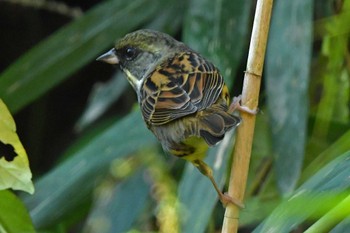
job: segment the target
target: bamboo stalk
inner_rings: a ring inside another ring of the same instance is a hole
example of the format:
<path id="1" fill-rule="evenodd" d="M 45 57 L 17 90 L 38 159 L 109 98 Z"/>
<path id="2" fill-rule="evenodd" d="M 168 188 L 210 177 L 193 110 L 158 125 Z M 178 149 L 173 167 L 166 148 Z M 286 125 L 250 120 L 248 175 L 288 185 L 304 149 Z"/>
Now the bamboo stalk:
<path id="1" fill-rule="evenodd" d="M 269 27 L 272 8 L 273 0 L 258 0 L 256 8 L 247 64 L 244 80 L 242 94 L 242 105 L 247 107 L 250 109 L 256 109 L 258 106 L 258 101 L 263 67 L 266 47 Z M 235 199 L 239 200 L 243 203 L 249 167 L 252 145 L 255 123 L 255 116 L 244 112 L 241 113 L 242 120 L 242 124 L 238 127 L 237 131 L 235 148 L 233 152 L 233 161 L 231 169 L 230 180 L 229 184 L 228 195 Z M 240 208 L 232 204 L 227 206 L 223 223 L 222 233 L 234 233 L 238 231 Z"/>

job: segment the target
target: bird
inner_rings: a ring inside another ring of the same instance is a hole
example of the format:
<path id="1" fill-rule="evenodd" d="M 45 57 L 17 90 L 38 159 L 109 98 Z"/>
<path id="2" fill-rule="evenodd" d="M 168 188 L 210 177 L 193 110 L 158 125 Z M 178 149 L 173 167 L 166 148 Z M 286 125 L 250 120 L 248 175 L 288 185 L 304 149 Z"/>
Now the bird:
<path id="1" fill-rule="evenodd" d="M 114 47 L 100 56 L 96 60 L 119 66 L 136 93 L 143 119 L 147 127 L 157 138 L 166 153 L 189 161 L 204 175 L 211 181 L 223 205 L 233 204 L 243 209 L 243 204 L 238 200 L 221 191 L 214 178 L 212 169 L 203 160 L 209 147 L 215 146 L 224 138 L 225 133 L 237 127 L 241 122 L 241 118 L 233 113 L 237 108 L 245 110 L 239 103 L 238 97 L 231 105 L 229 91 L 218 68 L 201 55 L 186 45 L 167 34 L 149 29 L 142 29 L 127 34 L 116 42 Z"/>

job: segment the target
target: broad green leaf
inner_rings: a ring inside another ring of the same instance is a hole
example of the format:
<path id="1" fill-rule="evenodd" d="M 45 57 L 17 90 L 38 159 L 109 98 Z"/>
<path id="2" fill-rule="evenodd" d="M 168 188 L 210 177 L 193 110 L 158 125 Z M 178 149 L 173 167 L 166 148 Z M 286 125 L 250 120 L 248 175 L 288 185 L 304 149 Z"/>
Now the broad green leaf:
<path id="1" fill-rule="evenodd" d="M 248 22 L 251 4 L 251 1 L 232 1 L 226 0 L 220 1 L 204 0 L 192 0 L 189 5 L 188 11 L 185 20 L 183 35 L 184 41 L 193 49 L 201 53 L 215 64 L 220 70 L 226 81 L 228 86 L 232 87 L 235 73 L 239 64 L 248 31 Z M 209 180 L 194 168 L 192 164 L 187 164 L 184 174 L 179 186 L 179 200 L 183 206 L 182 223 L 182 232 L 204 232 L 207 227 L 210 216 L 217 201 L 217 195 Z M 206 161 L 213 169 L 215 178 L 222 188 L 225 179 L 224 175 L 226 168 L 226 163 L 228 156 L 228 149 L 226 145 L 226 151 L 222 151 L 218 152 L 220 148 L 213 148 L 209 153 Z M 226 142 L 232 145 L 232 141 Z M 216 157 L 220 154 L 219 158 Z"/>
<path id="2" fill-rule="evenodd" d="M 347 233 L 349 231 L 350 227 L 350 219 L 349 217 L 345 219 L 334 228 L 329 232 L 331 233 Z"/>
<path id="3" fill-rule="evenodd" d="M 124 157 L 140 149 L 151 145 L 156 142 L 155 137 L 147 129 L 143 121 L 139 111 L 135 111 L 122 120 L 117 122 L 94 138 L 89 144 L 77 151 L 68 159 L 48 173 L 36 182 L 36 195 L 24 197 L 24 201 L 30 211 L 31 216 L 36 227 L 40 228 L 54 224 L 63 216 L 73 209 L 87 197 L 98 182 L 107 174 L 110 164 L 114 159 Z"/>
<path id="4" fill-rule="evenodd" d="M 121 72 L 117 72 L 112 78 L 112 79 L 105 83 L 96 83 L 89 97 L 88 104 L 83 114 L 77 123 L 76 128 L 79 132 L 80 131 L 100 117 L 111 105 L 115 101 L 122 95 L 124 91 L 129 85 L 126 79 Z"/>
<path id="5" fill-rule="evenodd" d="M 334 159 L 337 155 L 344 153 L 347 151 L 350 151 L 350 130 L 349 130 L 345 133 L 336 141 L 330 146 L 326 149 L 320 154 L 304 169 L 301 177 L 301 181 L 304 181 L 317 171 L 327 163 Z"/>
<path id="6" fill-rule="evenodd" d="M 26 53 L 0 75 L 0 97 L 5 101 L 12 112 L 16 112 L 62 81 L 81 67 L 97 57 L 103 50 L 111 46 L 116 39 L 123 36 L 132 29 L 147 22 L 169 2 L 168 0 L 161 1 L 153 0 L 140 0 L 128 1 L 114 0 L 104 2 L 95 7 L 84 15 L 61 29 Z"/>
<path id="7" fill-rule="evenodd" d="M 294 228 L 307 219 L 311 217 L 318 217 L 323 215 L 336 205 L 342 204 L 342 201 L 347 197 L 350 186 L 350 182 L 349 178 L 350 174 L 350 151 L 333 160 L 307 181 L 299 188 L 295 192 L 292 196 L 281 203 L 271 214 L 254 232 L 255 233 L 261 232 L 280 233 L 289 232 Z M 342 219 L 338 219 L 339 223 Z M 349 211 L 350 207 L 346 210 Z"/>
<path id="8" fill-rule="evenodd" d="M 303 160 L 307 126 L 308 88 L 311 58 L 312 36 L 312 0 L 296 0 L 294 1 L 277 1 L 274 5 L 267 52 L 266 69 L 265 75 L 268 113 L 270 117 L 270 126 L 272 134 L 273 150 L 275 161 L 275 168 L 278 186 L 281 192 L 285 194 L 293 191 L 300 174 Z"/>
<path id="9" fill-rule="evenodd" d="M 29 215 L 22 202 L 12 193 L 6 190 L 2 190 L 0 193 L 0 233 L 35 233 L 35 230 L 33 226 Z"/>
<path id="10" fill-rule="evenodd" d="M 214 63 L 219 69 L 229 87 L 232 87 L 235 75 L 241 59 L 247 40 L 247 36 L 249 31 L 248 27 L 248 23 L 252 2 L 243 0 L 236 1 L 226 0 L 217 1 L 207 0 L 192 0 L 189 5 L 188 12 L 185 20 L 183 36 L 185 42 L 192 48 L 202 54 Z"/>
<path id="11" fill-rule="evenodd" d="M 147 198 L 149 195 L 149 185 L 145 179 L 145 169 L 141 169 L 135 174 L 117 185 L 113 182 L 109 182 L 109 184 L 105 184 L 97 200 L 93 210 L 90 214 L 87 221 L 84 232 L 115 233 L 123 233 L 130 229 L 133 223 L 140 213 L 145 207 Z"/>
<path id="12" fill-rule="evenodd" d="M 340 202 L 333 208 L 328 212 L 325 214 L 309 228 L 304 232 L 306 233 L 311 233 L 328 232 L 342 220 L 349 216 L 350 214 L 350 195 L 349 195 Z"/>
<path id="13" fill-rule="evenodd" d="M 3 101 L 0 98 L 0 178 L 0 190 L 11 188 L 15 190 L 22 190 L 32 194 L 34 193 L 34 188 L 33 184 L 31 180 L 32 176 L 29 166 L 27 155 L 20 141 L 16 132 L 16 128 L 15 123 L 11 115 Z"/>

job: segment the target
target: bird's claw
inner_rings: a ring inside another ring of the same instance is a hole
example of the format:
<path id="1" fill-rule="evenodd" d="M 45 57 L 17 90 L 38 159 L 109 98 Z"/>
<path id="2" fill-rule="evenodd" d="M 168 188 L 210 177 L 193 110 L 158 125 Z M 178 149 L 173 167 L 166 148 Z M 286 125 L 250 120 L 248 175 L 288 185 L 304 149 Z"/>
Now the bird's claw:
<path id="1" fill-rule="evenodd" d="M 238 96 L 233 98 L 232 102 L 229 108 L 229 112 L 232 113 L 236 110 L 238 110 L 242 112 L 248 113 L 252 115 L 256 115 L 259 111 L 259 109 L 258 108 L 253 110 L 254 109 L 251 109 L 246 106 L 242 106 L 241 103 L 242 96 L 240 95 Z"/>
<path id="2" fill-rule="evenodd" d="M 242 209 L 245 208 L 244 204 L 239 201 L 239 200 L 234 198 L 230 196 L 226 193 L 222 193 L 219 198 L 220 198 L 220 200 L 224 207 L 226 207 L 230 204 L 236 205 L 238 207 Z"/>

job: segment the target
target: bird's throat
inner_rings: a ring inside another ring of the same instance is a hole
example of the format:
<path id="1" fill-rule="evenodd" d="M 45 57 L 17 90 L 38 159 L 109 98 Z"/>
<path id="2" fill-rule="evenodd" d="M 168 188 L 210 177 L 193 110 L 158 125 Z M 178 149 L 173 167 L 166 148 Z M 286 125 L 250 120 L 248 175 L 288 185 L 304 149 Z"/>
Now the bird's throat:
<path id="1" fill-rule="evenodd" d="M 141 86 L 142 80 L 137 79 L 129 70 L 123 69 L 125 70 L 123 70 L 126 75 L 127 79 L 136 92 L 137 93 L 139 93 Z"/>

